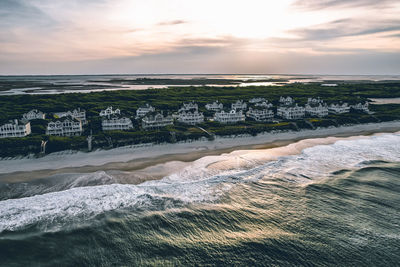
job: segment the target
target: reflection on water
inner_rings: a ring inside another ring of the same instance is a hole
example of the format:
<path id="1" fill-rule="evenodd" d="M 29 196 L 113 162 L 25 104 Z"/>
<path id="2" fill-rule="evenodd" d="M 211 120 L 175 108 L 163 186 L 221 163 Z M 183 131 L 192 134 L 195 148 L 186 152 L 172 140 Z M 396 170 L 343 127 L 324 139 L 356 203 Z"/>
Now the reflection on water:
<path id="1" fill-rule="evenodd" d="M 113 180 L 112 174 L 101 172 L 84 175 L 66 175 L 33 184 L 22 184 L 18 187 L 10 186 L 9 191 L 25 193 L 29 191 L 31 195 L 24 195 L 0 201 L 0 257 L 4 266 L 29 266 L 33 263 L 42 266 L 148 266 L 182 265 L 293 266 L 397 266 L 400 261 L 399 246 L 400 164 L 400 134 L 387 134 L 365 138 L 339 141 L 333 144 L 316 143 L 295 154 L 296 145 L 286 147 L 278 157 L 266 162 L 269 150 L 241 151 L 196 161 L 194 166 L 158 181 L 149 181 L 139 185 L 121 184 Z M 229 168 L 208 169 L 209 163 L 222 159 Z"/>
<path id="2" fill-rule="evenodd" d="M 371 100 L 373 104 L 379 105 L 386 104 L 400 104 L 400 98 L 372 98 L 369 100 Z"/>
<path id="3" fill-rule="evenodd" d="M 47 94 L 76 93 L 119 90 L 143 90 L 151 88 L 166 88 L 172 85 L 153 83 L 152 85 L 146 85 L 138 84 L 134 85 L 128 84 L 123 80 L 142 79 L 142 78 L 153 79 L 206 80 L 237 80 L 239 83 L 207 83 L 208 86 L 259 86 L 280 85 L 290 83 L 304 83 L 315 82 L 338 81 L 371 81 L 375 82 L 384 81 L 400 81 L 400 75 L 384 76 L 363 76 L 303 75 L 196 75 L 191 75 L 91 75 L 49 76 L 0 76 L 0 81 L 3 85 L 0 95 L 39 94 Z M 26 85 L 26 87 L 22 86 L 17 88 L 12 84 L 17 82 Z M 190 86 L 188 85 L 173 85 L 174 86 Z M 193 84 L 193 86 L 202 86 L 197 84 Z M 116 79 L 120 82 L 111 81 Z"/>

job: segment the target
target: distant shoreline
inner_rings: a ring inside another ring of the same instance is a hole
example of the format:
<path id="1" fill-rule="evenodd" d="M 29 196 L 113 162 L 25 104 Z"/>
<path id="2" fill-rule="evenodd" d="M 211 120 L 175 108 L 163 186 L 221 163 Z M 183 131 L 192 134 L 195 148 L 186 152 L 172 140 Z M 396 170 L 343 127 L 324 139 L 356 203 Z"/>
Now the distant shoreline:
<path id="1" fill-rule="evenodd" d="M 390 122 L 362 124 L 349 126 L 321 128 L 313 130 L 291 131 L 260 134 L 256 136 L 226 137 L 219 137 L 212 141 L 197 141 L 172 144 L 167 143 L 141 147 L 128 146 L 107 150 L 99 150 L 87 153 L 76 151 L 55 152 L 40 158 L 32 158 L 26 157 L 0 160 L 0 182 L 10 183 L 28 181 L 63 173 L 86 173 L 100 171 L 133 171 L 138 174 L 137 184 L 146 180 L 159 179 L 169 174 L 168 170 L 159 169 L 155 170 L 149 170 L 150 167 L 169 162 L 191 162 L 206 156 L 220 155 L 224 153 L 240 150 L 264 149 L 284 146 L 301 140 L 318 138 L 364 136 L 381 133 L 391 133 L 400 131 L 400 121 L 392 121 Z"/>

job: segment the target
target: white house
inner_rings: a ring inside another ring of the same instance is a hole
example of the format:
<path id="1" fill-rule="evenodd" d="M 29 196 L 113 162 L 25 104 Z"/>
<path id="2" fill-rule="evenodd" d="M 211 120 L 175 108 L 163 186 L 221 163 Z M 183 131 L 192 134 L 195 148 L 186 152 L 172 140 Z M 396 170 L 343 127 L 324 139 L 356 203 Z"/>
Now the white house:
<path id="1" fill-rule="evenodd" d="M 249 108 L 249 111 L 247 112 L 247 116 L 257 121 L 267 121 L 272 120 L 274 116 L 274 112 L 272 110 L 266 109 L 257 109 Z"/>
<path id="2" fill-rule="evenodd" d="M 103 117 L 107 116 L 108 117 L 112 115 L 118 115 L 116 114 L 120 115 L 120 109 L 115 109 L 114 111 L 112 106 L 109 106 L 111 107 L 107 107 L 105 110 L 101 110 L 99 114 L 102 118 Z"/>
<path id="3" fill-rule="evenodd" d="M 322 117 L 324 117 L 328 115 L 328 106 L 326 105 L 322 105 L 320 102 L 319 105 L 316 105 L 306 104 L 305 108 L 305 112 L 311 116 Z"/>
<path id="4" fill-rule="evenodd" d="M 173 118 L 170 116 L 166 116 L 165 118 L 162 114 L 158 113 L 156 114 L 148 114 L 143 118 L 142 119 L 142 127 L 145 129 L 152 129 L 157 128 L 164 127 L 168 125 L 172 125 L 173 123 Z"/>
<path id="5" fill-rule="evenodd" d="M 154 112 L 155 110 L 155 108 L 150 105 L 147 102 L 146 105 L 139 107 L 136 112 L 136 119 L 144 117 L 145 115 L 151 112 Z"/>
<path id="6" fill-rule="evenodd" d="M 369 110 L 369 103 L 367 102 L 363 103 L 365 104 L 360 103 L 353 105 L 350 107 L 356 110 L 362 111 L 367 113 L 371 112 Z"/>
<path id="7" fill-rule="evenodd" d="M 286 98 L 281 96 L 279 102 L 283 105 L 288 106 L 293 104 L 294 103 L 294 99 L 289 96 L 287 97 Z"/>
<path id="8" fill-rule="evenodd" d="M 308 98 L 307 103 L 308 104 L 313 105 L 317 105 L 321 103 L 322 105 L 323 101 L 323 100 L 318 97 L 319 98 Z"/>
<path id="9" fill-rule="evenodd" d="M 193 102 L 194 101 L 187 103 L 183 103 L 183 105 L 179 110 L 178 112 L 189 111 L 194 110 L 198 110 L 198 104 Z"/>
<path id="10" fill-rule="evenodd" d="M 45 119 L 45 114 L 43 112 L 36 110 L 38 109 L 34 109 L 24 114 L 23 115 L 23 119 L 28 121 L 38 119 Z"/>
<path id="11" fill-rule="evenodd" d="M 256 107 L 270 108 L 273 107 L 273 104 L 268 102 L 269 101 L 264 101 L 262 102 L 256 103 L 255 106 Z"/>
<path id="12" fill-rule="evenodd" d="M 219 111 L 223 109 L 223 104 L 219 102 L 217 101 L 219 100 L 216 101 L 211 104 L 206 104 L 205 107 L 207 110 L 215 111 Z"/>
<path id="13" fill-rule="evenodd" d="M 65 118 L 60 120 L 59 120 L 48 123 L 47 129 L 46 132 L 47 135 L 64 136 L 74 136 L 81 135 L 82 131 L 83 131 L 82 127 L 82 123 L 80 120 L 73 118 Z"/>
<path id="14" fill-rule="evenodd" d="M 19 137 L 23 137 L 28 135 L 31 134 L 31 129 L 30 122 L 28 121 L 23 122 L 16 120 L 12 121 L 10 121 L 10 122 L 0 126 L 0 138 Z"/>
<path id="15" fill-rule="evenodd" d="M 297 105 L 297 104 L 294 106 L 288 107 L 282 106 L 278 107 L 277 111 L 277 115 L 285 119 L 289 119 L 290 120 L 295 119 L 299 119 L 305 117 L 305 108 Z"/>
<path id="16" fill-rule="evenodd" d="M 57 112 L 53 114 L 57 117 L 55 118 L 71 117 L 73 118 L 81 121 L 82 125 L 84 125 L 87 123 L 86 118 L 86 111 L 79 108 L 77 109 L 72 110 L 74 111 L 58 112 Z"/>
<path id="17" fill-rule="evenodd" d="M 234 109 L 233 108 L 230 112 L 220 111 L 221 112 L 216 112 L 214 116 L 214 121 L 217 121 L 221 123 L 234 123 L 242 121 L 245 121 L 245 116 L 242 111 L 242 110 L 237 111 Z"/>
<path id="18" fill-rule="evenodd" d="M 331 104 L 328 108 L 329 112 L 338 114 L 347 113 L 350 111 L 350 106 L 346 103 L 342 103 L 344 104 Z"/>
<path id="19" fill-rule="evenodd" d="M 102 122 L 102 127 L 103 131 L 120 130 L 128 130 L 133 128 L 133 125 L 131 119 L 125 117 L 121 118 L 115 117 L 110 117 L 112 118 L 103 119 Z"/>
<path id="20" fill-rule="evenodd" d="M 261 97 L 257 98 L 253 98 L 249 100 L 249 103 L 253 104 L 266 101 L 265 98 L 259 98 Z"/>
<path id="21" fill-rule="evenodd" d="M 236 102 L 231 104 L 231 109 L 246 110 L 247 108 L 247 104 L 242 100 L 237 100 Z"/>
<path id="22" fill-rule="evenodd" d="M 204 115 L 196 110 L 192 111 L 184 111 L 179 113 L 178 116 L 178 121 L 183 123 L 193 125 L 198 124 L 204 122 Z"/>

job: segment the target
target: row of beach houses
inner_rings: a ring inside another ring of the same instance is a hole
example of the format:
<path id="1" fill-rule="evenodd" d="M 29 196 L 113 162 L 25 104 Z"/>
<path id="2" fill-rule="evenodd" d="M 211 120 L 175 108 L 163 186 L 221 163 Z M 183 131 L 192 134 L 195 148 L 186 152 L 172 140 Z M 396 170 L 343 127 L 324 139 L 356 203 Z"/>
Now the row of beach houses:
<path id="1" fill-rule="evenodd" d="M 274 109 L 274 105 L 263 98 L 253 98 L 247 103 L 242 100 L 238 100 L 230 105 L 230 109 L 224 109 L 224 105 L 221 102 L 217 101 L 205 105 L 205 109 L 214 113 L 213 117 L 207 119 L 224 124 L 232 124 L 245 121 L 248 118 L 262 122 L 272 121 L 276 119 L 293 120 L 305 118 L 306 116 L 313 117 L 325 117 L 330 113 L 339 114 L 348 113 L 352 109 L 369 113 L 368 102 L 351 105 L 344 103 L 335 103 L 329 105 L 319 98 L 309 98 L 305 106 L 299 106 L 291 96 L 286 97 L 280 97 L 278 106 Z M 194 102 L 183 103 L 182 107 L 174 114 L 165 116 L 149 104 L 139 107 L 136 111 L 135 119 L 139 121 L 143 129 L 155 129 L 174 124 L 175 121 L 185 124 L 192 125 L 203 123 L 206 119 L 203 113 L 199 111 L 198 104 Z M 46 135 L 61 136 L 70 136 L 81 135 L 83 131 L 83 126 L 87 124 L 86 111 L 78 108 L 72 111 L 60 112 L 53 113 L 55 120 L 48 123 L 46 131 Z M 32 110 L 22 115 L 22 120 L 15 120 L 0 126 L 0 138 L 11 137 L 22 137 L 31 134 L 30 121 L 38 119 L 45 119 L 47 115 L 42 112 L 37 110 Z M 99 112 L 99 116 L 102 120 L 101 125 L 103 131 L 122 130 L 129 130 L 135 127 L 130 117 L 121 116 L 121 110 L 111 106 Z"/>

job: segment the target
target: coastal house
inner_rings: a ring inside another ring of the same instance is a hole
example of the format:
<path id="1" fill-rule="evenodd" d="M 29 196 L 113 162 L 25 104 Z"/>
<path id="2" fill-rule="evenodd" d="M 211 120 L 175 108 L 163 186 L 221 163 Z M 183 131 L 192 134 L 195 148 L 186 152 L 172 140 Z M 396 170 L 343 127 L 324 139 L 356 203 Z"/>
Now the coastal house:
<path id="1" fill-rule="evenodd" d="M 306 104 L 305 109 L 306 114 L 307 114 L 314 117 L 324 117 L 328 115 L 328 106 L 326 105 L 322 105 L 321 101 L 319 104 L 320 105 L 310 104 Z"/>
<path id="2" fill-rule="evenodd" d="M 83 130 L 82 127 L 82 122 L 78 119 L 70 117 L 65 117 L 67 118 L 58 119 L 60 120 L 49 122 L 46 131 L 47 136 L 48 135 L 61 136 L 80 136 Z"/>
<path id="3" fill-rule="evenodd" d="M 146 116 L 142 118 L 142 127 L 145 129 L 154 129 L 164 127 L 168 125 L 173 125 L 173 119 L 171 116 L 167 116 L 165 117 L 160 113 L 158 113 L 154 114 L 153 112 L 146 115 Z"/>
<path id="4" fill-rule="evenodd" d="M 120 115 L 121 113 L 120 109 L 118 109 L 118 108 L 114 110 L 112 106 L 110 106 L 105 109 L 106 110 L 101 110 L 99 114 L 102 117 L 109 117 L 113 115 Z"/>
<path id="5" fill-rule="evenodd" d="M 246 115 L 248 116 L 246 117 L 252 118 L 257 121 L 268 121 L 273 119 L 274 117 L 274 113 L 273 111 L 266 108 L 267 109 L 257 109 L 249 108 L 249 110 Z"/>
<path id="6" fill-rule="evenodd" d="M 350 110 L 350 106 L 346 103 L 342 103 L 344 104 L 332 104 L 328 107 L 328 111 L 332 113 L 340 114 L 344 113 L 348 113 Z"/>
<path id="7" fill-rule="evenodd" d="M 147 102 L 145 105 L 138 108 L 136 112 L 136 119 L 142 118 L 143 117 L 147 114 L 151 112 L 154 112 L 155 110 L 155 108 L 150 105 Z"/>
<path id="8" fill-rule="evenodd" d="M 237 111 L 236 109 L 232 109 L 230 112 L 220 111 L 221 112 L 216 112 L 214 116 L 214 121 L 216 121 L 222 123 L 234 123 L 242 121 L 245 121 L 245 116 L 242 111 L 242 110 Z"/>
<path id="9" fill-rule="evenodd" d="M 369 103 L 367 102 L 363 103 L 365 104 L 359 103 L 351 106 L 351 108 L 355 110 L 360 111 L 367 113 L 370 113 L 369 108 Z"/>
<path id="10" fill-rule="evenodd" d="M 289 96 L 287 97 L 283 97 L 281 96 L 279 101 L 281 105 L 289 106 L 293 104 L 294 104 L 294 99 Z"/>
<path id="11" fill-rule="evenodd" d="M 110 117 L 112 118 L 107 118 L 102 120 L 102 129 L 103 131 L 120 130 L 128 130 L 133 128 L 133 125 L 131 119 L 125 117 L 121 118 L 115 117 Z"/>
<path id="12" fill-rule="evenodd" d="M 323 101 L 323 100 L 318 97 L 319 98 L 308 98 L 307 103 L 307 104 L 312 105 L 317 105 L 321 103 L 322 105 Z"/>
<path id="13" fill-rule="evenodd" d="M 246 110 L 247 108 L 247 104 L 242 100 L 237 100 L 236 102 L 231 104 L 231 109 L 234 110 Z"/>
<path id="14" fill-rule="evenodd" d="M 0 126 L 0 138 L 21 137 L 27 136 L 27 135 L 31 134 L 31 126 L 29 121 L 22 121 L 14 120 L 7 123 L 5 124 Z"/>
<path id="15" fill-rule="evenodd" d="M 83 125 L 87 124 L 86 115 L 86 111 L 79 108 L 77 109 L 72 110 L 74 111 L 58 112 L 54 113 L 55 117 L 58 118 L 71 117 L 75 119 L 80 120 L 82 124 Z"/>
<path id="16" fill-rule="evenodd" d="M 183 103 L 183 106 L 179 109 L 178 113 L 186 111 L 198 110 L 198 104 L 193 102 L 194 101 L 187 103 Z"/>
<path id="17" fill-rule="evenodd" d="M 254 104 L 261 102 L 267 101 L 264 99 L 266 98 L 262 98 L 258 97 L 260 98 L 253 98 L 249 100 L 249 103 Z"/>
<path id="18" fill-rule="evenodd" d="M 45 119 L 45 114 L 43 112 L 36 110 L 38 109 L 34 109 L 24 114 L 23 115 L 22 119 L 28 121 L 38 119 Z"/>
<path id="19" fill-rule="evenodd" d="M 178 116 L 177 120 L 180 122 L 187 124 L 194 125 L 204 122 L 204 115 L 196 110 L 191 110 L 193 111 L 184 111 L 179 113 Z"/>
<path id="20" fill-rule="evenodd" d="M 297 105 L 297 104 L 294 106 L 282 106 L 278 107 L 277 112 L 277 116 L 290 120 L 304 118 L 305 116 L 305 108 Z"/>
<path id="21" fill-rule="evenodd" d="M 256 103 L 255 106 L 256 107 L 257 107 L 268 108 L 266 109 L 273 107 L 273 104 L 268 102 L 266 99 L 265 101 Z"/>
<path id="22" fill-rule="evenodd" d="M 219 111 L 223 109 L 223 104 L 219 102 L 218 101 L 218 100 L 210 104 L 206 104 L 205 107 L 207 110 L 214 111 Z"/>

